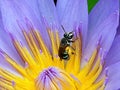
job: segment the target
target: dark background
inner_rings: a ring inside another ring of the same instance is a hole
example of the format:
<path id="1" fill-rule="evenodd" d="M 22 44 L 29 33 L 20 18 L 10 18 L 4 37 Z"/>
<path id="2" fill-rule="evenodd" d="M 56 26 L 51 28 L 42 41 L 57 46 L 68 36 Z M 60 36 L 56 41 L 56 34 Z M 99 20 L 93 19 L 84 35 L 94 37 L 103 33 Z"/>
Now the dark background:
<path id="1" fill-rule="evenodd" d="M 55 6 L 57 1 L 58 0 L 54 0 Z"/>

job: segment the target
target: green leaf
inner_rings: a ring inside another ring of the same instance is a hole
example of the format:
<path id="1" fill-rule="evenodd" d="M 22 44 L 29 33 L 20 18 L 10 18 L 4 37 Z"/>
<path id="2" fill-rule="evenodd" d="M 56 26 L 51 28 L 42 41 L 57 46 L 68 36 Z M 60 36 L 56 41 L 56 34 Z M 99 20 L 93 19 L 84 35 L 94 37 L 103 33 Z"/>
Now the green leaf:
<path id="1" fill-rule="evenodd" d="M 88 0 L 88 11 L 89 13 L 96 4 L 99 0 Z"/>

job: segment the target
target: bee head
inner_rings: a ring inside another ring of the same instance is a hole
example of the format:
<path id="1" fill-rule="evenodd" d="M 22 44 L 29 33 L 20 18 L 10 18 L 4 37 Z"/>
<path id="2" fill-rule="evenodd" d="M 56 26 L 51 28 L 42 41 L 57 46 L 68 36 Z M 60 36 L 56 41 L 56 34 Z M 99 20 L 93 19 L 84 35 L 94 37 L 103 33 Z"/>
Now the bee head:
<path id="1" fill-rule="evenodd" d="M 68 37 L 68 39 L 72 39 L 74 35 L 73 32 L 69 32 Z"/>
<path id="2" fill-rule="evenodd" d="M 64 37 L 68 39 L 72 39 L 74 35 L 73 36 L 73 32 L 68 32 L 70 33 L 66 33 L 65 32 Z"/>
<path id="3" fill-rule="evenodd" d="M 68 38 L 68 34 L 66 33 L 64 33 L 64 37 L 67 38 Z"/>

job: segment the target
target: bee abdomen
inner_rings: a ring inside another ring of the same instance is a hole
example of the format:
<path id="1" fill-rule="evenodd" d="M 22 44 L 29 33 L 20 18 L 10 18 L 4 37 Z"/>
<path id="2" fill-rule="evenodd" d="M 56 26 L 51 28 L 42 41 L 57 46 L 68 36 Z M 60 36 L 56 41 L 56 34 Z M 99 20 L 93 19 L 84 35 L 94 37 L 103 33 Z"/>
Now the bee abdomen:
<path id="1" fill-rule="evenodd" d="M 63 52 L 62 55 L 62 59 L 67 60 L 69 60 L 69 56 L 68 52 Z"/>

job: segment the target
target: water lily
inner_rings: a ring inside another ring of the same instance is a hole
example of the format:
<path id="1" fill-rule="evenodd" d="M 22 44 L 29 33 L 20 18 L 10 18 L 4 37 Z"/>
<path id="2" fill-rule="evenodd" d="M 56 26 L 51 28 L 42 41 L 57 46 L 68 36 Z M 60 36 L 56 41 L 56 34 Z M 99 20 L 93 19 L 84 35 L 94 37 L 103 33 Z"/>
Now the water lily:
<path id="1" fill-rule="evenodd" d="M 119 59 L 120 61 L 120 37 L 118 32 L 117 34 L 117 30 L 119 19 L 119 0 L 100 0 L 92 10 L 88 16 L 87 7 L 87 0 L 58 0 L 55 7 L 53 0 L 8 0 L 4 0 L 0 2 L 0 62 L 0 89 L 3 90 L 99 90 L 97 89 L 104 90 L 118 90 L 120 87 L 119 85 L 120 81 L 120 72 L 119 68 L 120 64 Z M 63 34 L 73 31 L 74 35 L 73 40 L 75 41 L 71 45 L 65 48 L 65 50 L 69 56 L 67 60 L 62 58 L 58 55 L 60 44 L 61 39 L 63 38 Z M 61 25 L 64 27 L 65 31 L 62 29 Z"/>

